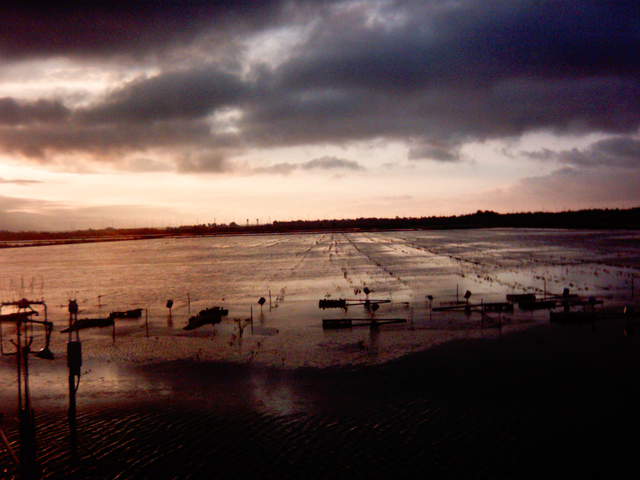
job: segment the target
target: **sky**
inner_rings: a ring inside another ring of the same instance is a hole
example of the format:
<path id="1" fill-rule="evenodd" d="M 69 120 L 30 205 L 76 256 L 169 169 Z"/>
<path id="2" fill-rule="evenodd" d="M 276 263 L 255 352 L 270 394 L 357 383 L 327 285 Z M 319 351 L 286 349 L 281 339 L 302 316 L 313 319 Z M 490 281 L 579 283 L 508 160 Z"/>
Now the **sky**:
<path id="1" fill-rule="evenodd" d="M 52 3 L 47 7 L 6 0 L 0 8 L 0 230 L 63 230 L 85 228 L 163 226 L 199 223 L 265 223 L 273 220 L 449 215 L 489 210 L 504 212 L 640 206 L 640 2 L 632 1 L 455 0 L 339 1 L 321 0 L 247 1 L 129 1 Z"/>

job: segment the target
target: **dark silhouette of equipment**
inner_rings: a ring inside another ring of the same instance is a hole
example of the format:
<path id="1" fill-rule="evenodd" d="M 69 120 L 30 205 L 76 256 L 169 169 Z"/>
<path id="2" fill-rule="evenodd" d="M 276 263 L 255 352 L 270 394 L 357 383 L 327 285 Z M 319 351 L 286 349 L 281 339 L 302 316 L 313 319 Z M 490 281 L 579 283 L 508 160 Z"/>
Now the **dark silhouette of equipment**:
<path id="1" fill-rule="evenodd" d="M 69 313 L 75 315 L 79 313 L 79 308 L 76 300 L 75 299 L 71 299 L 70 301 L 69 299 L 68 309 Z"/>
<path id="2" fill-rule="evenodd" d="M 431 295 L 427 295 L 426 297 L 429 303 L 429 319 L 431 322 L 432 318 L 432 314 L 433 310 L 432 305 L 434 297 Z"/>
<path id="3" fill-rule="evenodd" d="M 322 309 L 334 308 L 338 308 L 347 309 L 347 303 L 346 299 L 320 299 L 319 302 L 319 308 Z"/>
<path id="4" fill-rule="evenodd" d="M 186 330 L 192 330 L 208 324 L 214 325 L 221 322 L 223 317 L 228 315 L 228 310 L 217 306 L 202 310 L 196 315 L 189 318 L 188 323 L 183 329 Z"/>
<path id="5" fill-rule="evenodd" d="M 372 305 L 377 304 L 389 303 L 392 301 L 388 299 L 364 299 L 366 300 L 358 299 L 330 299 L 326 298 L 324 299 L 320 299 L 318 305 L 320 309 L 339 308 L 347 310 L 348 306 L 364 305 L 368 311 Z"/>
<path id="6" fill-rule="evenodd" d="M 76 320 L 67 328 L 60 331 L 63 333 L 77 332 L 77 331 L 89 328 L 99 328 L 106 327 L 114 325 L 114 318 L 85 318 Z"/>
<path id="7" fill-rule="evenodd" d="M 72 452 L 76 452 L 77 444 L 76 402 L 77 391 L 79 387 L 81 374 L 82 356 L 81 344 L 79 335 L 78 320 L 79 307 L 76 299 L 70 299 L 68 305 L 69 317 L 68 328 L 62 331 L 68 333 L 67 352 L 68 380 L 69 401 L 68 414 L 68 420 L 70 432 L 70 441 Z M 75 342 L 73 339 L 73 332 L 75 332 Z"/>
<path id="8" fill-rule="evenodd" d="M 17 311 L 7 315 L 0 315 L 0 332 L 2 321 L 15 321 L 16 329 L 16 340 L 12 342 L 16 349 L 16 351 L 2 354 L 16 356 L 16 367 L 18 391 L 18 416 L 20 427 L 20 440 L 19 463 L 20 477 L 25 479 L 40 478 L 42 472 L 37 457 L 35 414 L 31 406 L 29 379 L 29 354 L 32 353 L 42 359 L 53 359 L 53 354 L 49 348 L 50 335 L 54 325 L 47 320 L 47 306 L 43 300 L 35 301 L 24 298 L 18 301 L 4 302 L 0 303 L 0 310 L 5 306 L 13 307 Z M 45 346 L 40 350 L 35 352 L 32 348 L 35 325 L 42 325 L 45 329 Z M 39 316 L 40 312 L 34 309 L 33 306 L 42 306 L 44 310 L 44 320 L 34 320 L 30 316 Z"/>

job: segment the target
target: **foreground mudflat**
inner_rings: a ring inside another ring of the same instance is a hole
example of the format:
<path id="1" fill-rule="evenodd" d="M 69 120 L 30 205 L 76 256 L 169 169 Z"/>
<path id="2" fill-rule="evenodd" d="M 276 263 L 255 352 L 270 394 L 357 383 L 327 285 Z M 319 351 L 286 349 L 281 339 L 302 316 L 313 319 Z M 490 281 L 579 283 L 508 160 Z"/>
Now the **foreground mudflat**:
<path id="1" fill-rule="evenodd" d="M 616 475 L 632 465 L 634 445 L 626 442 L 640 425 L 638 406 L 640 390 L 634 380 L 639 358 L 638 338 L 623 336 L 623 322 L 610 322 L 605 325 L 555 328 L 539 327 L 507 337 L 453 343 L 380 366 L 352 368 L 286 370 L 215 363 L 172 362 L 144 368 L 171 390 L 162 397 L 79 402 L 77 450 L 71 448 L 65 410 L 58 408 L 44 409 L 37 415 L 40 456 L 46 478 L 208 478 L 219 475 L 276 478 L 371 478 L 406 477 L 416 471 L 434 478 L 529 478 L 550 474 L 600 476 Z M 16 428 L 9 428 L 9 435 L 15 439 Z"/>

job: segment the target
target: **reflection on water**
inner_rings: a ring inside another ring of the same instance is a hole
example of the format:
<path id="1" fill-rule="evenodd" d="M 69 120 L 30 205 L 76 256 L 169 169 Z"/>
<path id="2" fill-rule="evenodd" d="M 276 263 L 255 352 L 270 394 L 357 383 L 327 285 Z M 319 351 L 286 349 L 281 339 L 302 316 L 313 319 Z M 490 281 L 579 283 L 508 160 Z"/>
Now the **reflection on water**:
<path id="1" fill-rule="evenodd" d="M 565 287 L 578 294 L 599 296 L 608 305 L 630 301 L 632 281 L 640 267 L 640 232 L 628 232 L 499 229 L 432 232 L 410 231 L 404 232 L 180 238 L 0 250 L 3 275 L 0 279 L 0 298 L 44 297 L 50 307 L 49 317 L 56 325 L 50 348 L 58 357 L 48 369 L 64 371 L 64 337 L 57 332 L 65 325 L 68 299 L 78 298 L 80 318 L 107 316 L 108 312 L 142 308 L 149 310 L 148 339 L 145 319 L 117 319 L 117 341 L 112 345 L 110 328 L 82 331 L 83 350 L 91 367 L 82 381 L 105 391 L 123 392 L 135 386 L 115 365 L 155 363 L 168 360 L 225 360 L 268 364 L 283 367 L 340 365 L 382 361 L 454 338 L 494 335 L 480 328 L 480 317 L 459 312 L 429 312 L 427 297 L 431 295 L 433 307 L 456 300 L 456 296 L 470 289 L 474 302 L 504 301 L 506 293 L 561 293 Z M 361 305 L 349 307 L 347 311 L 318 309 L 319 298 L 364 299 L 363 288 L 369 289 L 373 298 L 389 298 L 393 303 L 381 304 L 375 316 L 407 318 L 407 324 L 382 326 L 377 330 L 364 328 L 330 332 L 321 330 L 322 318 L 361 317 L 368 315 Z M 228 308 L 229 316 L 220 323 L 187 332 L 183 331 L 190 313 L 214 306 Z M 548 311 L 515 312 L 504 325 L 506 331 L 548 321 Z M 9 360 L 4 358 L 0 361 L 2 387 L 11 384 Z M 36 364 L 34 380 L 47 385 L 51 396 L 58 392 L 46 373 L 38 377 Z M 250 317 L 253 308 L 253 323 L 241 331 L 239 321 Z M 144 390 L 156 387 L 134 384 Z M 265 300 L 262 306 L 256 302 L 262 296 Z M 174 300 L 168 310 L 167 299 Z"/>
<path id="2" fill-rule="evenodd" d="M 251 382 L 250 391 L 253 398 L 252 403 L 256 405 L 262 410 L 279 415 L 289 415 L 297 412 L 295 401 L 298 397 L 293 390 L 291 383 L 270 377 L 262 372 L 260 373 L 251 375 Z"/>

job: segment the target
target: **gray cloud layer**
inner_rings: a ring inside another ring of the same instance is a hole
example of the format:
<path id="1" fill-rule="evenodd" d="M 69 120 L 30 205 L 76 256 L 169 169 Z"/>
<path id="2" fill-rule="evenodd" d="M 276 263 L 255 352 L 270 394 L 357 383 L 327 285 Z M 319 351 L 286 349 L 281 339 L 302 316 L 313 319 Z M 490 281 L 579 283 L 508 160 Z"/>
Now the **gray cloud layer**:
<path id="1" fill-rule="evenodd" d="M 310 144 L 332 144 L 381 138 L 404 141 L 416 145 L 409 153 L 411 159 L 426 158 L 443 162 L 457 161 L 457 148 L 466 141 L 517 136 L 530 131 L 544 129 L 559 132 L 630 134 L 640 128 L 640 7 L 637 1 L 492 1 L 464 0 L 457 2 L 399 0 L 394 2 L 257 2 L 259 6 L 244 2 L 169 2 L 168 8 L 117 2 L 111 8 L 75 7 L 65 4 L 42 13 L 16 7 L 14 13 L 7 11 L 13 31 L 0 33 L 0 52 L 13 59 L 64 53 L 71 56 L 158 55 L 177 47 L 215 52 L 218 45 L 209 37 L 225 31 L 225 42 L 235 43 L 242 53 L 242 41 L 268 29 L 307 26 L 309 33 L 276 67 L 255 63 L 242 67 L 238 59 L 205 62 L 187 57 L 178 68 L 168 69 L 164 64 L 158 75 L 124 84 L 90 106 L 72 111 L 53 98 L 27 103 L 8 97 L 0 102 L 0 148 L 45 162 L 55 153 L 82 152 L 115 162 L 121 154 L 140 154 L 156 147 L 174 151 L 178 172 L 227 171 L 226 157 L 243 149 Z M 211 125 L 211 116 L 232 109 L 240 112 L 233 134 Z M 69 28 L 81 15 L 91 27 Z M 616 162 L 624 154 L 618 151 L 601 157 Z M 198 158 L 188 153 L 194 150 L 207 152 Z"/>
<path id="2" fill-rule="evenodd" d="M 534 152 L 522 152 L 525 156 L 537 160 L 553 160 L 571 165 L 575 167 L 613 167 L 631 169 L 638 169 L 640 166 L 640 140 L 631 137 L 621 136 L 617 136 L 604 139 L 593 143 L 584 149 L 575 149 L 556 152 L 548 149 Z"/>
<path id="3" fill-rule="evenodd" d="M 27 124 L 65 121 L 69 114 L 69 110 L 60 102 L 43 99 L 33 102 L 20 102 L 12 98 L 0 98 L 0 125 L 18 126 Z"/>
<path id="4" fill-rule="evenodd" d="M 261 167 L 253 169 L 250 173 L 261 174 L 276 174 L 287 175 L 297 170 L 311 171 L 315 170 L 326 171 L 332 170 L 353 171 L 363 171 L 364 167 L 354 161 L 329 156 L 325 156 L 301 163 L 296 164 L 287 162 L 283 163 L 277 163 L 267 167 Z"/>

